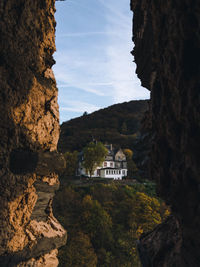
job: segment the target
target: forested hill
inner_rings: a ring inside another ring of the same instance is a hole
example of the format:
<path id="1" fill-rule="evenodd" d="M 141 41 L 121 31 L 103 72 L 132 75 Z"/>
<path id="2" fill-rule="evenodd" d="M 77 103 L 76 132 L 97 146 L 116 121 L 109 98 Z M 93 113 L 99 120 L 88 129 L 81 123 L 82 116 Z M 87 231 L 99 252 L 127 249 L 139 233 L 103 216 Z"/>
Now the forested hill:
<path id="1" fill-rule="evenodd" d="M 88 115 L 84 115 L 82 116 L 63 123 L 61 126 L 61 132 L 59 141 L 58 146 L 59 151 L 63 152 L 76 150 L 81 151 L 84 146 L 89 142 L 95 139 L 104 143 L 106 142 L 111 143 L 116 146 L 124 148 L 133 148 L 135 141 L 137 135 L 138 135 L 142 120 L 145 112 L 148 108 L 148 100 L 139 100 L 135 101 L 125 102 L 121 104 L 116 104 L 92 113 Z"/>

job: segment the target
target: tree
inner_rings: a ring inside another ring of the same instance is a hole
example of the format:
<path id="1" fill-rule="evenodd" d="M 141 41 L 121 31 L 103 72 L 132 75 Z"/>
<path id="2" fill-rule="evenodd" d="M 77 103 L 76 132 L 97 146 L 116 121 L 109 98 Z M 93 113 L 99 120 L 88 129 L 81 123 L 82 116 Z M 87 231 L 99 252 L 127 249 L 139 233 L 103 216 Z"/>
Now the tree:
<path id="1" fill-rule="evenodd" d="M 133 151 L 130 149 L 124 149 L 123 151 L 126 156 L 127 160 L 132 160 L 133 155 Z"/>
<path id="2" fill-rule="evenodd" d="M 78 152 L 76 151 L 72 152 L 66 152 L 64 155 L 66 162 L 66 166 L 65 175 L 68 176 L 73 176 L 77 173 L 76 172 L 78 161 Z"/>
<path id="3" fill-rule="evenodd" d="M 128 172 L 128 176 L 132 177 L 137 173 L 138 169 L 135 163 L 132 158 L 133 158 L 133 151 L 130 149 L 124 149 L 123 151 L 126 156 L 127 162 Z"/>
<path id="4" fill-rule="evenodd" d="M 153 229 L 156 225 L 162 223 L 160 204 L 159 200 L 153 197 L 148 196 L 148 195 L 143 192 L 136 192 L 135 196 L 134 197 L 134 203 L 130 209 L 129 212 L 129 217 L 128 222 L 131 229 L 134 230 L 135 234 L 138 239 L 143 232 L 147 232 Z"/>
<path id="5" fill-rule="evenodd" d="M 97 257 L 91 243 L 90 239 L 87 235 L 82 232 L 78 230 L 70 234 L 66 247 L 65 245 L 59 252 L 59 266 L 68 267 L 78 267 L 83 266 L 92 267 L 96 267 L 97 263 Z"/>
<path id="6" fill-rule="evenodd" d="M 87 172 L 88 172 L 90 177 L 91 177 L 94 172 L 94 171 L 96 168 L 96 167 L 101 165 L 105 159 L 106 154 L 107 156 L 108 151 L 105 147 L 101 142 L 96 143 L 92 142 L 90 142 L 83 150 L 84 158 L 83 165 Z"/>
<path id="7" fill-rule="evenodd" d="M 112 238 L 111 230 L 112 226 L 112 221 L 111 217 L 97 200 L 93 200 L 91 195 L 86 195 L 83 199 L 83 205 L 82 207 L 83 211 L 81 215 L 81 223 L 84 230 L 88 235 L 90 237 L 93 244 L 95 248 L 99 248 L 98 249 L 111 242 Z"/>
<path id="8" fill-rule="evenodd" d="M 83 114 L 83 116 L 87 116 L 88 114 L 86 110 Z"/>
<path id="9" fill-rule="evenodd" d="M 123 134 L 127 134 L 127 125 L 125 121 L 124 121 L 121 128 L 121 133 Z"/>

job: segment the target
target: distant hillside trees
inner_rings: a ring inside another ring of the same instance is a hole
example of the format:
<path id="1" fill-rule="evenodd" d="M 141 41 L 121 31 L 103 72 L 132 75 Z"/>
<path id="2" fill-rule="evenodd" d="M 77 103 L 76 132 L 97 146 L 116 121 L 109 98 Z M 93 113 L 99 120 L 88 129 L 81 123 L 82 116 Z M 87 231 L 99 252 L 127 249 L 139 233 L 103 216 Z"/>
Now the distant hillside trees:
<path id="1" fill-rule="evenodd" d="M 93 143 L 95 142 L 90 142 L 83 150 L 83 158 L 84 156 L 83 165 L 84 167 L 89 174 L 90 178 L 92 176 L 96 167 L 101 165 L 102 164 L 104 160 L 106 155 L 107 155 L 108 151 L 105 147 L 101 142 Z"/>
<path id="2" fill-rule="evenodd" d="M 66 166 L 65 175 L 68 176 L 72 176 L 76 175 L 76 171 L 78 166 L 78 152 L 76 151 L 72 151 L 74 152 L 65 152 L 64 156 L 66 161 Z"/>
<path id="3" fill-rule="evenodd" d="M 126 122 L 124 121 L 121 128 L 121 133 L 123 134 L 127 134 L 128 130 Z"/>
<path id="4" fill-rule="evenodd" d="M 88 112 L 86 110 L 83 114 L 83 116 L 87 116 L 88 114 Z"/>
<path id="5" fill-rule="evenodd" d="M 104 109 L 88 114 L 84 112 L 83 116 L 71 120 L 63 123 L 61 126 L 61 132 L 58 145 L 59 152 L 65 153 L 67 151 L 82 151 L 85 146 L 94 139 L 101 141 L 103 143 L 107 142 L 113 144 L 117 148 L 127 148 L 133 149 L 138 135 L 141 127 L 141 122 L 143 118 L 144 114 L 148 108 L 148 100 L 143 100 L 139 101 L 132 101 L 114 105 Z"/>
<path id="6" fill-rule="evenodd" d="M 60 266 L 64 266 L 79 267 L 83 266 L 92 267 L 96 267 L 97 263 L 97 257 L 93 248 L 89 237 L 85 234 L 78 230 L 78 232 L 76 231 L 72 234 L 70 234 L 68 241 L 68 245 L 65 250 L 61 250 L 59 256 L 59 260 Z"/>
<path id="7" fill-rule="evenodd" d="M 60 188 L 54 200 L 54 212 L 65 228 L 68 232 L 68 241 L 65 246 L 59 249 L 59 267 L 142 267 L 137 255 L 136 241 L 142 234 L 153 229 L 158 224 L 162 222 L 169 214 L 169 210 L 161 200 L 154 197 L 155 193 L 155 185 L 152 191 L 152 185 L 146 183 L 145 185 L 137 184 L 130 186 L 121 186 L 114 183 L 108 185 L 99 183 L 94 185 L 82 186 L 65 186 Z"/>
<path id="8" fill-rule="evenodd" d="M 133 151 L 130 149 L 124 149 L 123 151 L 126 156 L 127 161 L 128 173 L 128 177 L 131 178 L 132 178 L 137 174 L 138 170 L 138 169 L 134 161 L 133 160 Z"/>

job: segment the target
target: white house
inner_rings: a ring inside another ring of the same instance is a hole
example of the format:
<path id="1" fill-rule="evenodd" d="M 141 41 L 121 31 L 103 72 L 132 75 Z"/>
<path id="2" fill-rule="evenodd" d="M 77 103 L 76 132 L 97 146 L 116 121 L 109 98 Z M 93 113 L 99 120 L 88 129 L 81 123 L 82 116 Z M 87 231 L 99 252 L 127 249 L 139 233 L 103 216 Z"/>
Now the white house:
<path id="1" fill-rule="evenodd" d="M 113 149 L 113 145 L 106 145 L 104 146 L 108 149 L 108 153 L 102 165 L 96 168 L 92 177 L 98 177 L 115 179 L 121 180 L 122 178 L 127 176 L 127 164 L 126 157 L 122 150 L 120 149 Z M 83 158 L 83 154 L 81 154 L 79 162 L 79 166 L 78 173 L 80 175 L 87 175 L 85 168 L 82 166 Z"/>

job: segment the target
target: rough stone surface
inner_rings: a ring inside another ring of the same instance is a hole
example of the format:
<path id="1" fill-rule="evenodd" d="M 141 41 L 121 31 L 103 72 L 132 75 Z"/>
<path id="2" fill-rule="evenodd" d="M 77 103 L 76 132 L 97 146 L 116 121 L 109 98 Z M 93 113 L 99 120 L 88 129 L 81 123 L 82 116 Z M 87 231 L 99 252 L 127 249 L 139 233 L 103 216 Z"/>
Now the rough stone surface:
<path id="1" fill-rule="evenodd" d="M 23 262 L 16 266 L 19 267 L 51 267 L 57 267 L 58 265 L 58 261 L 57 257 L 58 251 L 56 250 L 54 250 L 40 258 L 36 259 L 33 258 L 26 262 Z"/>
<path id="2" fill-rule="evenodd" d="M 200 184 L 200 111 L 199 107 L 200 97 L 199 88 L 200 66 L 200 2 L 197 0 L 192 1 L 184 0 L 155 1 L 143 0 L 131 0 L 131 8 L 134 12 L 134 18 L 133 31 L 135 47 L 133 52 L 137 66 L 137 73 L 143 85 L 151 91 L 151 106 L 150 115 L 152 123 L 153 135 L 153 145 L 151 151 L 151 174 L 153 179 L 156 179 L 158 186 L 158 192 L 172 208 L 172 212 L 175 219 L 178 223 L 177 231 L 181 237 L 178 250 L 174 243 L 171 243 L 171 247 L 163 249 L 163 254 L 169 255 L 168 259 L 165 257 L 159 260 L 161 247 L 159 242 L 155 243 L 152 234 L 141 239 L 141 245 L 144 244 L 147 254 L 151 255 L 150 259 L 153 267 L 171 266 L 190 266 L 195 267 L 200 266 L 200 231 Z M 165 234 L 166 239 L 173 239 L 173 233 L 172 228 L 167 227 L 168 235 Z M 159 228 L 161 238 L 163 228 Z"/>
<path id="3" fill-rule="evenodd" d="M 182 236 L 179 223 L 173 216 L 170 216 L 163 224 L 159 225 L 151 232 L 143 235 L 141 240 L 138 243 L 138 249 L 143 266 L 184 266 L 184 260 L 179 256 L 181 249 L 182 240 Z M 173 260 L 173 265 L 172 265 L 172 258 Z M 151 246 L 148 245 L 151 243 Z"/>
<path id="4" fill-rule="evenodd" d="M 58 187 L 59 183 L 57 175 L 58 171 L 63 168 L 63 160 L 56 152 L 59 133 L 59 116 L 57 100 L 57 89 L 53 73 L 51 68 L 54 63 L 52 55 L 55 50 L 55 24 L 54 15 L 55 9 L 53 0 L 1 0 L 0 5 L 0 120 L 0 205 L 1 209 L 0 216 L 0 266 L 15 266 L 20 263 L 35 259 L 35 263 L 20 266 L 57 266 L 56 254 L 55 249 L 66 242 L 66 233 L 53 216 L 51 208 L 51 203 L 54 192 Z M 15 162 L 23 162 L 24 168 L 17 168 Z"/>

